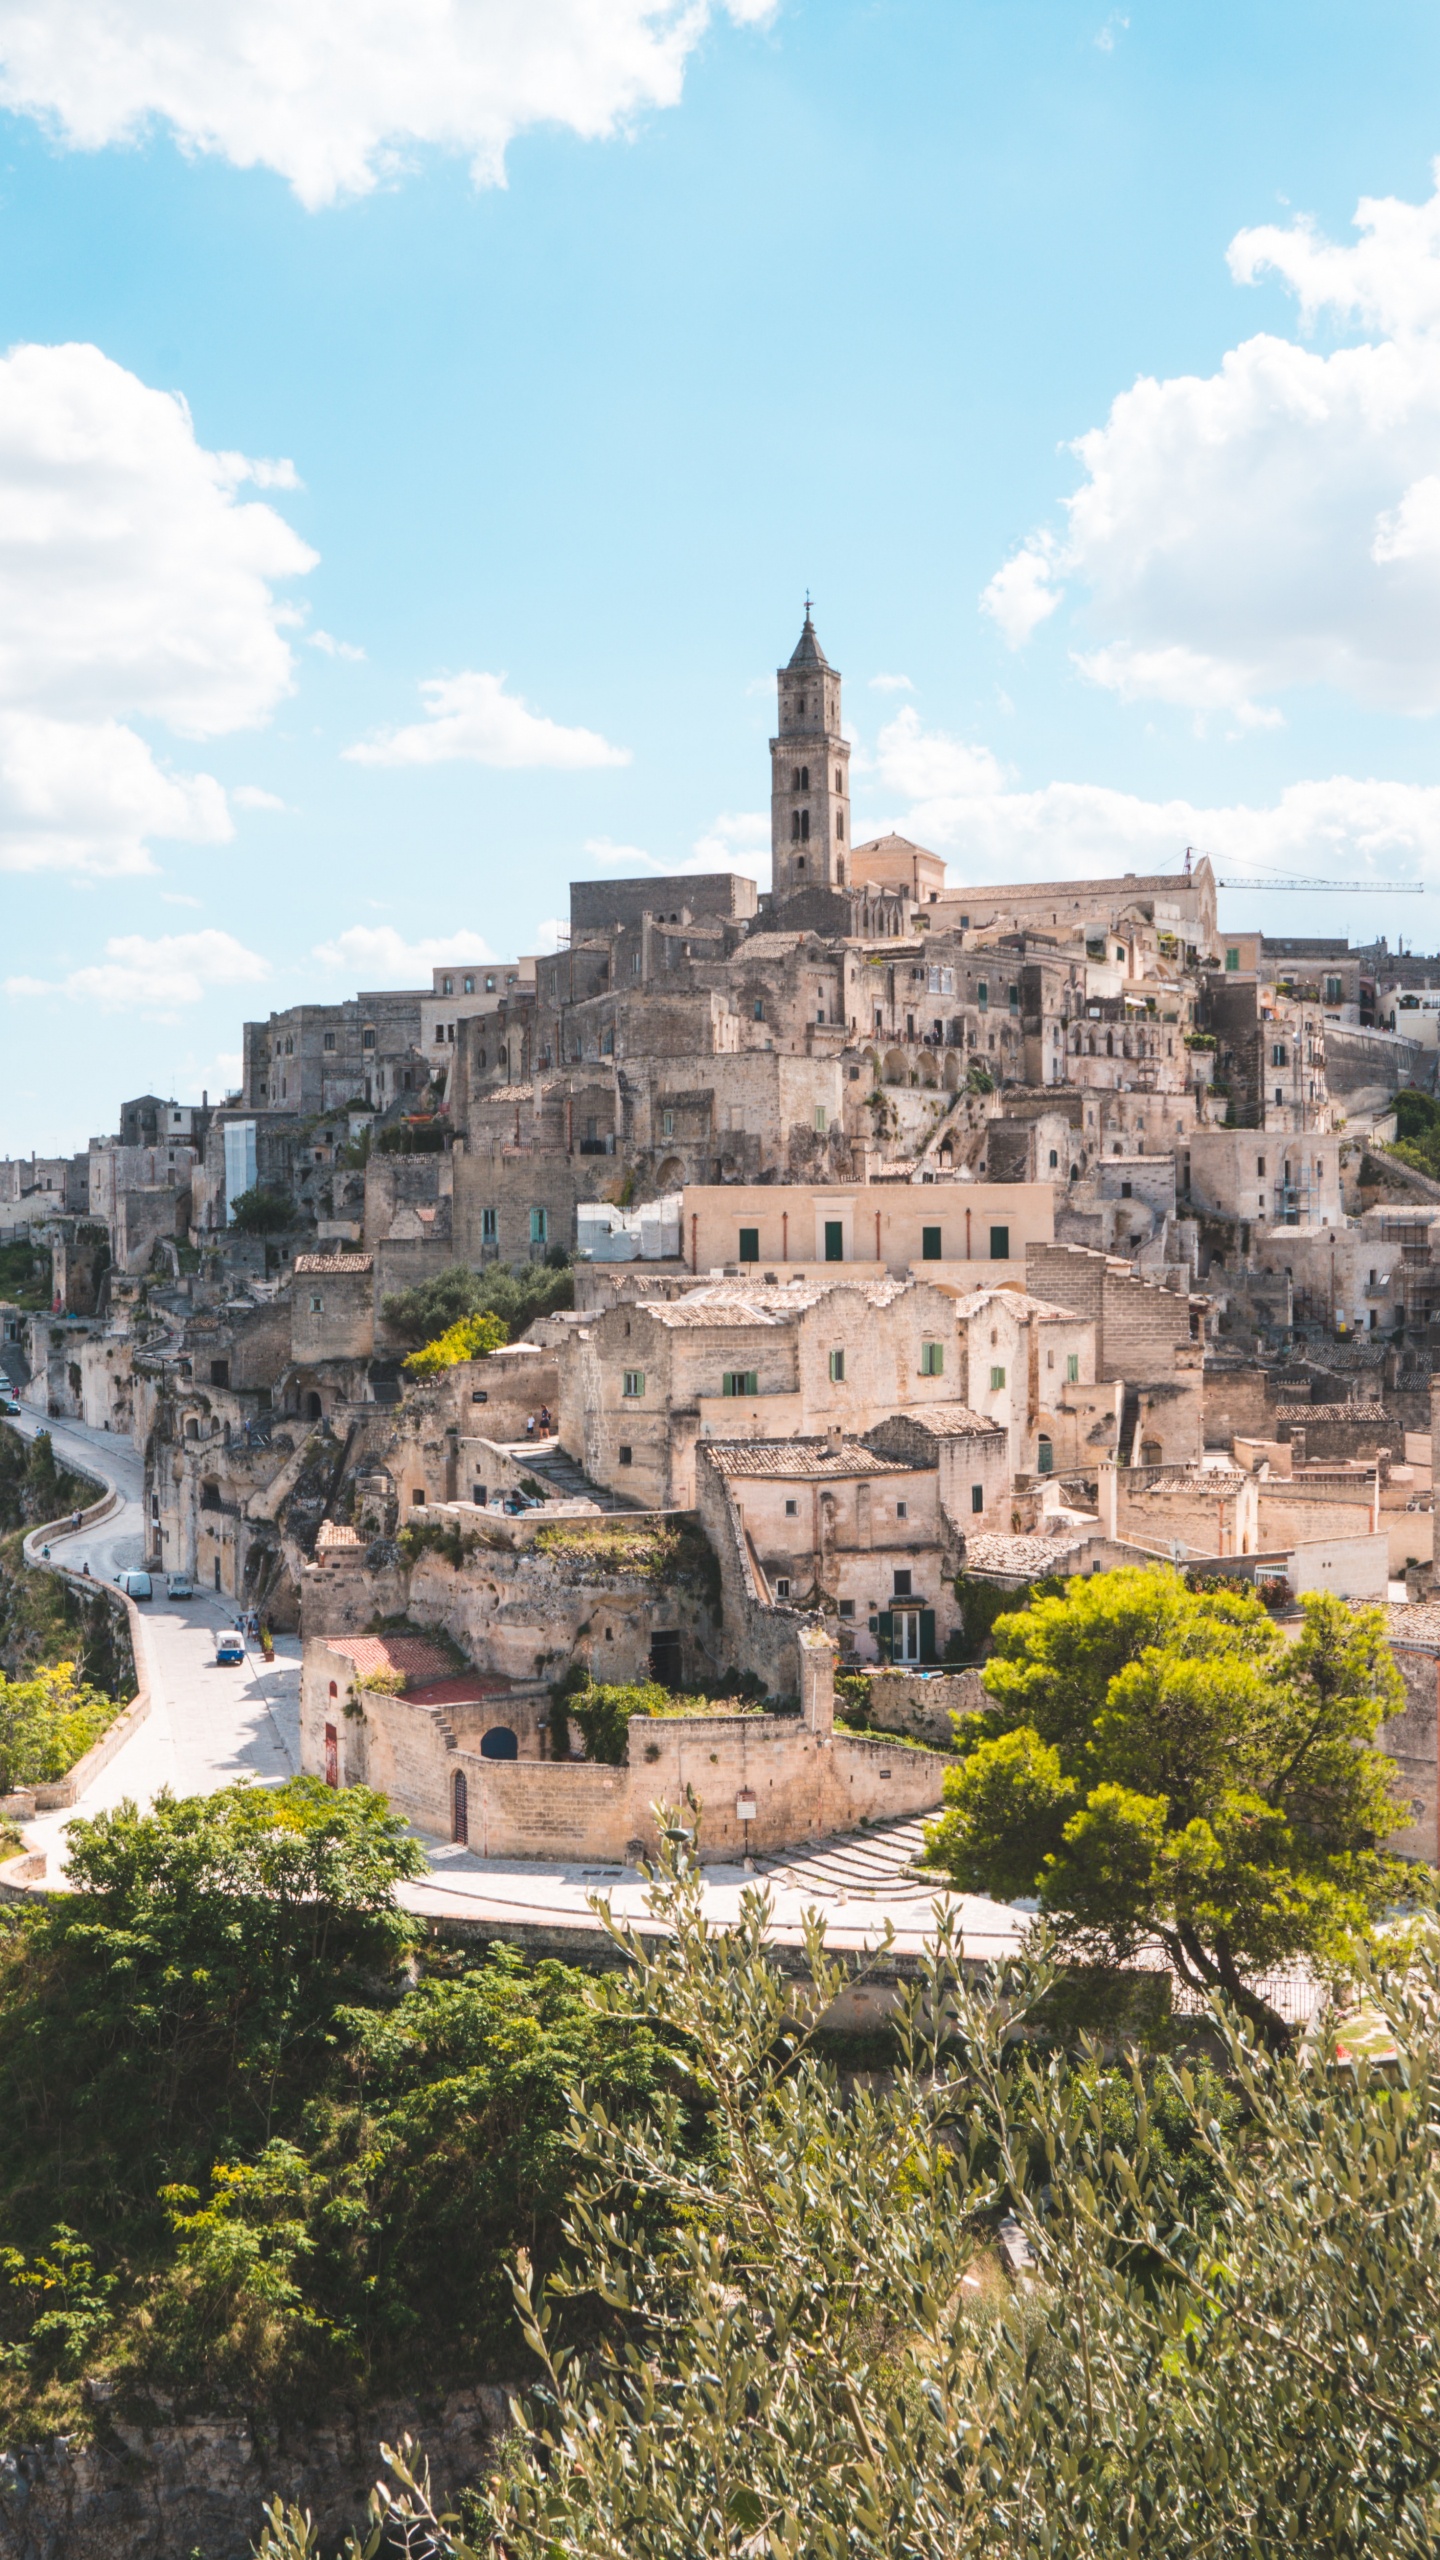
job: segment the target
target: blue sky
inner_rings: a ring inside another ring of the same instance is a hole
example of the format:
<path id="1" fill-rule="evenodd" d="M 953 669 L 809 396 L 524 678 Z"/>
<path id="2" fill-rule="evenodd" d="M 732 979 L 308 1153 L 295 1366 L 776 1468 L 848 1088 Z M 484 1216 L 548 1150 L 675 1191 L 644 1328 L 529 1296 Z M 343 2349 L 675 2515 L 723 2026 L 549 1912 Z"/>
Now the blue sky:
<path id="1" fill-rule="evenodd" d="M 587 0 L 457 0 L 423 20 L 396 0 L 0 0 L 0 764 L 0 1152 L 82 1146 L 130 1091 L 223 1089 L 249 1013 L 427 973 L 429 958 L 539 948 L 572 878 L 643 865 L 763 868 L 774 667 L 792 646 L 807 582 L 856 739 L 856 829 L 896 823 L 944 853 L 957 879 L 1167 866 L 1198 840 L 1229 869 L 1440 883 L 1440 205 L 1440 20 L 1417 0 L 1077 5 L 1061 0 Z M 1437 942 L 1424 899 L 1235 893 L 1234 921 Z"/>

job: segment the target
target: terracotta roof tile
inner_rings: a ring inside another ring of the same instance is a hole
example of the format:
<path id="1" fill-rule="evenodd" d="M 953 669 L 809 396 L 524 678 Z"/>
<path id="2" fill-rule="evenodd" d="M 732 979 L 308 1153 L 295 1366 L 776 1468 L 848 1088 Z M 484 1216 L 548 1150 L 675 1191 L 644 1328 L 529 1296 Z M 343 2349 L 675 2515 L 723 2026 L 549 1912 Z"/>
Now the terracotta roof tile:
<path id="1" fill-rule="evenodd" d="M 882 1459 L 857 1442 L 845 1442 L 837 1451 L 825 1440 L 796 1438 L 779 1441 L 701 1443 L 720 1473 L 726 1477 L 838 1479 L 911 1471 L 905 1459 Z"/>
<path id="2" fill-rule="evenodd" d="M 331 1651 L 349 1659 L 360 1678 L 369 1672 L 390 1670 L 417 1680 L 439 1679 L 450 1674 L 454 1665 L 449 1654 L 425 1638 L 386 1636 L 331 1636 L 323 1639 Z"/>

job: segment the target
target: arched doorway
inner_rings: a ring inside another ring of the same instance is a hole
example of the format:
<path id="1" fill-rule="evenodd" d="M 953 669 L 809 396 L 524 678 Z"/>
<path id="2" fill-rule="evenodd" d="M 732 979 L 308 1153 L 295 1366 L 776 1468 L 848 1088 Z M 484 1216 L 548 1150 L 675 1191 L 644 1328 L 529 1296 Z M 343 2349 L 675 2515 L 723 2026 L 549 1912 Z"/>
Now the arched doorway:
<path id="1" fill-rule="evenodd" d="M 322 1403 L 319 1393 L 312 1390 L 305 1397 L 305 1417 L 311 1421 L 319 1421 L 322 1417 Z"/>
<path id="2" fill-rule="evenodd" d="M 505 1726 L 498 1726 L 488 1730 L 481 1739 L 481 1756 L 487 1759 L 501 1761 L 515 1761 L 518 1757 L 518 1739 L 514 1730 Z"/>
<path id="3" fill-rule="evenodd" d="M 1141 1455 L 1141 1463 L 1146 1466 L 1156 1466 L 1163 1462 L 1162 1444 L 1157 1440 L 1148 1439 L 1142 1442 Z"/>
<path id="4" fill-rule="evenodd" d="M 452 1840 L 459 1845 L 468 1845 L 468 1783 L 464 1771 L 457 1771 L 454 1775 L 452 1786 Z"/>

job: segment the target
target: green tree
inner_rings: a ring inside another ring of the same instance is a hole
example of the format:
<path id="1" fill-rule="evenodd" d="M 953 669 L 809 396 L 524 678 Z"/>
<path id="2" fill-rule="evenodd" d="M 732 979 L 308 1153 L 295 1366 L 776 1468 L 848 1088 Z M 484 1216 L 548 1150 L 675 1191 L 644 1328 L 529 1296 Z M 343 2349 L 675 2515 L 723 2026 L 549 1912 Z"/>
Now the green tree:
<path id="1" fill-rule="evenodd" d="M 1302 1636 L 1288 1645 L 1249 1592 L 1192 1592 L 1178 1573 L 1157 1567 L 1071 1580 L 1064 1593 L 997 1621 L 984 1677 L 989 1712 L 956 1725 L 964 1760 L 945 1775 L 946 1812 L 928 1829 L 928 1860 L 963 1890 L 1037 1898 L 1072 1951 L 1120 1963 L 1157 1938 L 1183 1980 L 1199 1990 L 1221 1989 L 1273 2033 L 1280 2028 L 1248 1979 L 1302 1955 L 1333 1961 L 1406 1884 L 1406 1870 L 1380 1845 L 1407 1817 L 1392 1793 L 1394 1764 L 1365 1746 L 1404 1699 L 1379 1610 L 1352 1610 L 1328 1594 L 1304 1600 Z"/>
<path id="2" fill-rule="evenodd" d="M 31 1676 L 12 1680 L 0 1673 L 0 1796 L 15 1788 L 47 1783 L 64 1775 L 100 1737 L 116 1713 L 114 1700 L 77 1679 L 74 1662 L 39 1667 Z"/>
<path id="3" fill-rule="evenodd" d="M 1291 2056 L 1255 2043 L 1221 2008 L 1215 2028 L 1243 2127 L 1210 2070 L 1102 2071 L 1092 2053 L 1072 2064 L 1021 2034 L 1046 1990 L 1045 1966 L 1026 1964 L 986 1990 L 967 1974 L 957 1931 L 942 1930 L 927 1973 L 899 2002 L 897 2068 L 857 2089 L 826 2064 L 806 2027 L 851 1979 L 810 1927 L 797 1980 L 768 1953 L 769 1897 L 749 1891 L 725 1932 L 707 1924 L 697 1870 L 670 1860 L 651 1903 L 659 1934 L 614 1930 L 628 1964 L 595 1998 L 672 2036 L 710 2105 L 699 2147 L 680 2097 L 624 2119 L 579 2093 L 571 2135 L 578 2161 L 565 2263 L 546 2286 L 522 2260 L 516 2286 L 541 2381 L 517 2401 L 515 2429 L 467 2522 L 435 2517 L 414 2446 L 401 2447 L 362 2550 L 423 2549 L 449 2560 L 1100 2560 L 1416 2560 L 1434 2553 L 1440 2464 L 1440 2149 L 1440 1969 L 1429 1943 L 1370 1987 L 1372 2033 L 1394 2061 L 1338 2067 L 1330 2036 Z M 304 2516 L 274 2510 L 261 2560 L 313 2560 L 321 2545 Z M 1008 2291 L 993 2248 L 1004 2213 L 1031 2253 L 1025 2288 Z"/>
<path id="4" fill-rule="evenodd" d="M 296 1223 L 296 1213 L 289 1197 L 284 1192 L 258 1185 L 237 1196 L 230 1206 L 232 1226 L 242 1234 L 264 1236 L 284 1231 Z"/>
<path id="5" fill-rule="evenodd" d="M 518 1339 L 530 1322 L 540 1316 L 573 1306 L 573 1279 L 567 1256 L 557 1248 L 561 1262 L 523 1267 L 518 1276 L 496 1264 L 480 1272 L 456 1264 L 407 1290 L 387 1295 L 381 1305 L 385 1320 L 404 1341 L 422 1349 L 468 1317 L 490 1312 L 508 1325 L 510 1339 Z"/>

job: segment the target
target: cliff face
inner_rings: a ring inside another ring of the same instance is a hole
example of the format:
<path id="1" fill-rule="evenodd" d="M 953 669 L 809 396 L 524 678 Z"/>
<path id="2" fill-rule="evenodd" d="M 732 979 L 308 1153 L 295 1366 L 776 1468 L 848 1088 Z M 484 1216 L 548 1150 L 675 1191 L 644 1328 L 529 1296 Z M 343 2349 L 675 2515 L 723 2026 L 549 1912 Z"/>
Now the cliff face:
<path id="1" fill-rule="evenodd" d="M 491 2464 L 507 2415 L 504 2391 L 481 2385 L 432 2408 L 399 2402 L 346 2411 L 311 2426 L 261 2427 L 242 2414 L 173 2420 L 156 2411 L 154 2424 L 139 2424 L 98 2404 L 94 2441 L 65 2439 L 0 2454 L 0 2560 L 250 2560 L 263 2527 L 263 2507 L 277 2496 L 312 2512 L 324 2549 L 335 2548 L 362 2520 L 370 2489 L 383 2467 L 378 2447 L 409 2434 L 420 2440 L 442 2508 Z"/>

